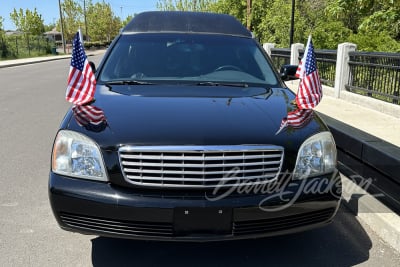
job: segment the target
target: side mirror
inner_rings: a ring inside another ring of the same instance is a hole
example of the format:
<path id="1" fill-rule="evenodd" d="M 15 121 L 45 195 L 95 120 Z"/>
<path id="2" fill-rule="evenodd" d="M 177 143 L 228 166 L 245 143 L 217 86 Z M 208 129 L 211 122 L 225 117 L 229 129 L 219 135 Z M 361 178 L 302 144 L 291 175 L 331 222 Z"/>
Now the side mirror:
<path id="1" fill-rule="evenodd" d="M 89 64 L 92 69 L 93 73 L 97 72 L 96 71 L 96 67 L 94 62 L 90 61 L 89 60 Z"/>
<path id="2" fill-rule="evenodd" d="M 299 79 L 295 76 L 298 66 L 296 65 L 283 65 L 280 69 L 280 73 L 281 79 L 285 81 L 294 80 Z"/>

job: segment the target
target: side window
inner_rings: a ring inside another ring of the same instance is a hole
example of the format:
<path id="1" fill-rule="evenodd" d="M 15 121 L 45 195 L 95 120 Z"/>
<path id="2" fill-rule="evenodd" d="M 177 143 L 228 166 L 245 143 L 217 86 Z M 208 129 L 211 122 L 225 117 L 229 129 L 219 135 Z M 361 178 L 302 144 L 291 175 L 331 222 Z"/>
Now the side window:
<path id="1" fill-rule="evenodd" d="M 276 76 L 274 75 L 274 71 L 271 66 L 265 58 L 261 51 L 260 51 L 258 47 L 254 47 L 253 52 L 252 50 L 254 61 L 255 59 L 255 64 L 254 64 L 262 74 L 263 78 L 261 78 L 267 82 L 267 83 L 272 84 L 276 84 L 277 82 Z"/>
<path id="2" fill-rule="evenodd" d="M 238 64 L 241 69 L 251 75 L 259 79 L 264 80 L 265 78 L 260 68 L 260 63 L 262 62 L 257 62 L 254 55 L 254 47 L 249 47 L 251 46 L 241 47 L 243 46 L 236 48 L 235 54 L 238 61 Z"/>
<path id="3" fill-rule="evenodd" d="M 128 78 L 131 72 L 130 70 L 130 62 L 135 55 L 135 49 L 133 45 L 130 45 L 124 42 L 119 42 L 114 46 L 112 51 L 108 58 L 107 63 L 101 74 L 101 78 L 100 79 L 105 81 L 124 78 Z"/>

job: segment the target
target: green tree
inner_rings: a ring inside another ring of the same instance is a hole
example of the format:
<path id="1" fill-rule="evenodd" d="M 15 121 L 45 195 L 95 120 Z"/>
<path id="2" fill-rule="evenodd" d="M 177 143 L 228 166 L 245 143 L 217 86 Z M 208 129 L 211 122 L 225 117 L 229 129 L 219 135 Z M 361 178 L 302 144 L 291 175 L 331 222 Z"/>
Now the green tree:
<path id="1" fill-rule="evenodd" d="M 398 51 L 400 43 L 400 0 L 330 0 L 330 1 L 326 9 L 326 17 L 338 19 L 352 32 L 347 41 L 356 43 L 359 50 L 372 51 Z"/>
<path id="2" fill-rule="evenodd" d="M 84 35 L 87 32 L 90 41 L 109 41 L 117 35 L 122 26 L 120 18 L 116 17 L 113 12 L 110 4 L 106 3 L 105 1 L 93 3 L 91 0 L 86 0 L 86 11 L 79 1 L 69 0 L 64 0 L 62 7 L 64 19 L 64 31 L 67 40 L 71 40 L 80 27 Z M 85 14 L 86 16 L 86 24 L 85 21 Z M 87 24 L 87 29 L 85 28 Z"/>
<path id="3" fill-rule="evenodd" d="M 32 11 L 31 12 L 28 8 L 24 11 L 21 7 L 18 11 L 14 8 L 13 12 L 11 14 L 10 12 L 10 17 L 17 29 L 21 31 L 26 35 L 32 34 L 33 35 L 39 35 L 43 33 L 44 31 L 44 27 L 43 20 L 41 16 L 37 11 L 36 8 Z"/>
<path id="4" fill-rule="evenodd" d="M 288 47 L 289 43 L 289 36 L 291 12 L 291 0 L 253 0 L 251 10 L 251 29 L 258 38 L 263 42 L 271 42 L 275 43 L 280 47 Z M 313 32 L 316 27 L 322 27 L 317 23 L 323 15 L 327 0 L 306 0 L 302 1 L 296 1 L 295 18 L 295 34 L 294 38 L 296 42 L 305 42 L 309 33 Z M 220 0 L 211 5 L 211 11 L 222 13 L 227 13 L 233 15 L 245 25 L 247 18 L 247 0 Z"/>
<path id="5" fill-rule="evenodd" d="M 244 25 L 246 25 L 246 15 L 247 1 L 245 0 L 218 0 L 210 5 L 210 10 L 217 13 L 222 13 L 229 14 L 237 18 Z"/>
<path id="6" fill-rule="evenodd" d="M 328 0 L 309 0 L 297 2 L 296 8 L 298 8 L 299 16 L 296 20 L 296 32 L 300 39 L 295 39 L 296 42 L 305 43 L 308 35 L 312 35 L 315 47 L 321 49 L 336 49 L 339 43 L 346 42 L 352 32 L 344 25 L 342 21 L 326 16 L 326 12 L 329 2 Z"/>
<path id="7" fill-rule="evenodd" d="M 275 0 L 267 10 L 266 9 L 264 15 L 261 19 L 261 22 L 255 28 L 255 32 L 262 42 L 268 42 L 275 43 L 279 47 L 289 47 L 289 38 L 291 14 L 291 0 Z M 297 42 L 304 43 L 308 35 L 311 31 L 309 25 L 304 17 L 301 13 L 300 8 L 296 8 L 295 13 L 294 41 Z"/>
<path id="8" fill-rule="evenodd" d="M 268 10 L 275 0 L 253 0 L 252 3 L 251 18 L 251 25 L 252 25 L 251 29 L 257 36 L 261 37 L 262 33 L 258 31 L 259 26 L 263 21 L 265 17 L 265 12 Z M 242 8 L 246 9 L 246 5 Z M 242 19 L 246 19 L 246 16 L 245 17 Z M 244 4 L 246 3 L 242 3 L 242 6 Z M 246 11 L 244 10 L 242 13 Z M 245 13 L 243 14 L 245 15 L 247 14 Z"/>
<path id="9" fill-rule="evenodd" d="M 217 0 L 161 0 L 157 2 L 157 7 L 159 10 L 170 11 L 210 11 L 210 6 Z"/>
<path id="10" fill-rule="evenodd" d="M 312 34 L 315 46 L 320 49 L 336 49 L 338 44 L 349 41 L 357 43 L 359 50 L 397 51 L 400 39 L 400 0 L 296 0 L 294 42 L 305 43 L 309 34 Z M 252 6 L 250 18 L 251 24 L 251 29 L 261 42 L 273 42 L 279 47 L 289 47 L 289 37 L 291 10 L 291 0 L 252 0 Z M 208 11 L 233 15 L 245 26 L 247 21 L 247 0 L 209 0 L 205 1 L 185 0 L 159 0 L 157 7 L 162 10 L 185 10 Z"/>
<path id="11" fill-rule="evenodd" d="M 313 38 L 313 42 L 316 48 L 323 49 L 333 49 L 333 50 L 337 49 L 338 44 L 345 42 L 348 42 L 351 35 L 352 31 L 344 26 L 344 24 L 340 21 L 332 20 L 328 19 L 325 21 L 318 21 L 315 27 L 311 33 Z"/>
<path id="12" fill-rule="evenodd" d="M 121 27 L 121 20 L 115 16 L 112 10 L 111 5 L 107 3 L 103 0 L 104 1 L 93 4 L 89 1 L 87 8 L 87 14 L 88 34 L 92 42 L 93 41 L 110 41 L 118 34 Z"/>
<path id="13" fill-rule="evenodd" d="M 83 9 L 79 3 L 72 0 L 64 0 L 61 5 L 64 21 L 64 35 L 66 40 L 72 40 L 79 28 L 84 28 Z M 58 27 L 59 29 L 62 27 Z M 85 32 L 84 29 L 83 32 Z"/>
<path id="14" fill-rule="evenodd" d="M 358 0 L 331 0 L 328 4 L 326 10 L 326 16 L 339 20 L 349 29 L 355 34 L 358 30 L 358 26 L 362 20 L 363 14 L 363 10 L 359 8 Z"/>
<path id="15" fill-rule="evenodd" d="M 332 16 L 342 21 L 346 27 L 352 30 L 355 35 L 359 32 L 368 33 L 369 31 L 386 32 L 394 39 L 400 40 L 400 0 L 331 0 L 326 10 L 327 16 Z"/>
<path id="16" fill-rule="evenodd" d="M 362 32 L 368 32 L 372 31 L 381 32 L 386 32 L 393 38 L 400 41 L 400 8 L 391 7 L 387 9 L 374 12 L 373 14 L 363 19 L 362 23 L 360 24 L 359 29 Z"/>
<path id="17" fill-rule="evenodd" d="M 357 50 L 364 51 L 370 51 L 391 52 L 395 52 L 400 53 L 400 42 L 395 40 L 386 32 L 381 32 L 372 31 L 368 32 L 355 34 L 352 34 L 348 39 L 348 41 L 357 44 Z"/>
<path id="18" fill-rule="evenodd" d="M 44 25 L 44 32 L 52 31 L 55 27 L 56 29 L 56 24 L 50 23 L 52 24 L 48 24 Z"/>

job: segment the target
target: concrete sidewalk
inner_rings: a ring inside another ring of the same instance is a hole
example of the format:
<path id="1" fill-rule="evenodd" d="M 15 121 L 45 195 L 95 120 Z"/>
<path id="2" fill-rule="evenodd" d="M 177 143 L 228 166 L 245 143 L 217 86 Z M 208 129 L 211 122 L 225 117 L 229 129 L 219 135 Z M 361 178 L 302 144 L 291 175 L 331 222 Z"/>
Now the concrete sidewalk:
<path id="1" fill-rule="evenodd" d="M 332 97 L 333 93 L 330 89 L 324 87 L 324 96 L 321 102 L 316 109 L 318 112 L 377 137 L 399 148 L 400 148 L 400 111 L 398 116 L 391 116 L 378 111 L 380 108 L 370 105 L 370 108 Z M 366 224 L 384 240 L 396 250 L 400 253 L 400 217 L 384 205 L 374 197 L 358 186 L 349 179 L 343 177 L 343 200 L 348 208 L 354 211 L 359 220 Z M 64 59 L 70 57 L 70 55 L 54 56 L 0 61 L 0 68 L 37 63 L 47 61 Z M 289 88 L 296 92 L 298 87 L 298 81 L 285 82 Z M 99 50 L 97 51 L 88 51 L 87 56 L 103 54 L 106 50 Z M 353 198 L 357 196 L 357 204 L 354 206 Z M 394 109 L 397 115 L 396 111 L 400 106 Z"/>
<path id="2" fill-rule="evenodd" d="M 400 111 L 400 106 L 388 104 L 391 110 L 386 113 L 398 115 L 392 116 L 377 110 L 382 110 L 382 101 L 370 100 L 365 96 L 361 102 L 353 101 L 360 104 L 354 103 L 333 97 L 333 88 L 323 86 L 323 91 L 324 95 L 316 110 L 323 115 L 334 119 L 345 125 L 345 128 L 353 128 L 362 131 L 372 136 L 358 139 L 360 136 L 354 135 L 358 131 L 353 131 L 349 130 L 345 135 L 349 147 L 354 146 L 358 147 L 361 143 L 360 154 L 369 149 L 369 145 L 375 146 L 385 142 L 390 143 L 385 146 L 390 146 L 389 153 L 377 153 L 370 156 L 374 162 L 385 162 L 387 155 L 396 162 L 400 162 L 400 157 L 397 156 L 400 149 Z M 382 203 L 380 196 L 372 195 L 358 185 L 352 180 L 342 175 L 343 189 L 343 200 L 345 204 L 357 217 L 362 222 L 366 224 L 384 240 L 396 250 L 400 253 L 400 216 Z M 286 85 L 293 91 L 297 93 L 299 80 L 286 82 Z M 395 174 L 400 176 L 400 172 Z M 348 95 L 353 93 L 346 92 Z M 367 179 L 371 177 L 363 177 Z"/>
<path id="3" fill-rule="evenodd" d="M 324 95 L 321 101 L 315 110 L 335 119 L 379 138 L 399 147 L 400 147 L 400 105 L 397 106 L 393 105 L 393 109 L 398 110 L 397 117 L 386 114 L 379 111 L 380 107 L 377 106 L 380 104 L 369 103 L 369 109 L 363 105 L 356 104 L 340 99 L 333 97 L 333 88 L 323 86 L 323 91 Z M 297 80 L 286 82 L 286 84 L 292 91 L 297 92 L 299 82 Z M 383 102 L 378 100 L 376 101 Z"/>

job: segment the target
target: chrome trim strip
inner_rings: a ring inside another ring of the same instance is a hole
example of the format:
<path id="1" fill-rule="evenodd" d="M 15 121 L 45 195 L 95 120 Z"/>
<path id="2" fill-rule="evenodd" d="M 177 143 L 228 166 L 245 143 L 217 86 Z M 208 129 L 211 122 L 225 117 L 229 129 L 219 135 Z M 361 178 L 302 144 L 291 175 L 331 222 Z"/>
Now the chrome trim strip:
<path id="1" fill-rule="evenodd" d="M 131 175 L 127 175 L 127 177 L 134 179 L 141 180 L 162 181 L 181 181 L 198 182 L 202 182 L 205 180 L 202 178 L 185 178 L 185 180 L 182 180 L 182 178 L 175 178 L 163 177 L 161 180 L 160 177 L 144 177 Z M 259 178 L 262 178 L 260 176 L 247 176 L 244 178 L 240 177 L 228 178 L 230 177 L 224 178 L 214 178 L 206 179 L 207 183 L 209 180 L 210 182 L 217 181 L 226 181 L 241 180 L 245 179 L 246 180 L 250 180 Z M 270 178 L 275 177 L 275 173 L 270 175 L 266 175 L 262 177 L 263 178 Z"/>
<path id="2" fill-rule="evenodd" d="M 232 171 L 229 170 L 225 171 L 188 171 L 184 170 L 180 171 L 170 170 L 161 170 L 141 169 L 143 170 L 138 169 L 124 168 L 124 172 L 125 171 L 129 173 L 133 172 L 135 173 L 142 172 L 140 173 L 159 174 L 165 174 L 194 175 L 209 175 L 224 174 L 228 174 Z M 245 173 L 262 172 L 273 171 L 275 172 L 279 170 L 278 168 L 269 168 L 268 170 L 264 169 L 258 169 L 242 170 L 238 170 L 237 173 Z"/>
<path id="3" fill-rule="evenodd" d="M 135 185 L 141 186 L 159 188 L 173 188 L 192 189 L 207 189 L 219 187 L 223 187 L 225 186 L 215 185 L 200 185 L 180 184 L 170 184 L 166 185 L 157 183 L 147 183 L 143 185 L 139 183 Z M 252 182 L 253 185 L 259 185 L 269 183 L 277 180 L 275 179 L 277 178 L 266 181 L 258 182 Z M 239 186 L 242 184 L 239 182 L 240 183 L 230 184 L 224 187 L 232 187 Z"/>
<path id="4" fill-rule="evenodd" d="M 249 152 L 261 150 L 276 151 L 282 151 L 284 147 L 273 145 L 241 145 L 219 146 L 195 146 L 191 145 L 189 146 L 123 146 L 119 148 L 119 152 L 133 152 L 137 151 L 142 152 L 160 152 L 164 151 L 169 152 L 186 152 L 190 151 L 195 152 L 213 152 L 211 151 L 220 152 Z"/>
<path id="5" fill-rule="evenodd" d="M 127 159 L 152 159 L 157 160 L 161 159 L 166 160 L 202 160 L 213 161 L 224 160 L 227 158 L 225 157 L 214 157 L 210 156 L 202 157 L 201 156 L 197 157 L 191 156 L 187 157 L 181 156 L 173 157 L 175 156 L 162 156 L 164 155 L 159 156 L 139 155 L 135 156 L 129 155 L 121 155 L 122 158 Z M 258 159 L 269 158 L 280 157 L 280 154 L 276 153 L 278 154 L 261 155 L 263 156 L 257 155 L 259 156 L 246 156 L 246 159 Z M 229 160 L 239 160 L 244 158 L 240 156 L 229 156 Z M 241 153 L 246 152 L 248 151 L 235 151 L 232 153 L 236 152 Z M 184 152 L 176 152 L 179 153 L 191 153 L 186 151 Z M 211 152 L 222 153 L 219 151 L 213 151 Z M 192 153 L 201 153 L 196 151 Z M 224 151 L 224 152 L 229 153 L 231 152 L 228 152 Z M 128 152 L 132 152 L 134 151 L 130 151 Z M 123 151 L 126 152 L 128 151 Z"/>
<path id="6" fill-rule="evenodd" d="M 146 163 L 140 163 L 133 165 L 133 164 L 123 161 L 121 162 L 126 165 L 123 166 L 138 166 L 143 167 L 147 166 L 162 167 L 187 167 L 196 168 L 196 167 L 201 168 L 205 168 L 226 167 L 237 167 L 250 166 L 265 165 L 278 164 L 281 162 L 279 161 L 262 162 L 248 163 L 236 163 L 216 164 L 183 164 L 185 163 L 180 164 L 176 164 L 162 163 L 163 164 L 156 163 L 149 165 Z"/>

